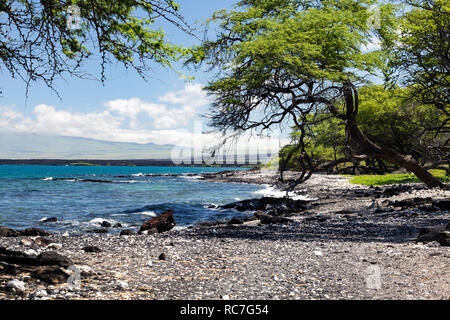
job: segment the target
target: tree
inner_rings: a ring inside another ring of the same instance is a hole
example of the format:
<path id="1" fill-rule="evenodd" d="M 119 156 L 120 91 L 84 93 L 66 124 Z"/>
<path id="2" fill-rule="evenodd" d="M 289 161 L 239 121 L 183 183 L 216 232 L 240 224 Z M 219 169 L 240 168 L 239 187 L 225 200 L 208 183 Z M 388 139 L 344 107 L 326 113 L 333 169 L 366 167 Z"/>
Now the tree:
<path id="1" fill-rule="evenodd" d="M 105 64 L 114 61 L 134 69 L 143 77 L 151 67 L 150 62 L 170 67 L 172 61 L 181 55 L 186 53 L 186 49 L 172 44 L 166 40 L 163 30 L 153 27 L 158 20 L 166 20 L 189 34 L 191 30 L 178 10 L 178 5 L 169 0 L 127 0 L 121 1 L 91 0 L 43 0 L 39 1 L 27 0 L 0 0 L 0 69 L 6 70 L 14 77 L 21 77 L 27 84 L 27 90 L 31 81 L 43 80 L 51 89 L 55 79 L 68 75 L 79 77 L 91 77 L 81 68 L 87 59 L 98 59 L 101 67 L 101 81 L 105 80 Z"/>
<path id="2" fill-rule="evenodd" d="M 410 97 L 425 105 L 432 105 L 442 110 L 447 116 L 447 121 L 441 124 L 448 129 L 450 111 L 450 41 L 450 5 L 448 1 L 442 0 L 405 0 L 406 4 L 412 6 L 412 10 L 405 13 L 400 21 L 398 41 L 391 46 L 394 53 L 392 57 L 391 66 L 396 70 L 402 84 L 410 88 Z"/>
<path id="3" fill-rule="evenodd" d="M 358 88 L 360 101 L 357 122 L 362 131 L 368 136 L 370 140 L 378 144 L 383 143 L 400 153 L 413 155 L 421 165 L 425 165 L 429 168 L 449 169 L 441 165 L 447 161 L 444 155 L 445 147 L 448 142 L 448 135 L 440 129 L 448 119 L 445 113 L 433 105 L 422 105 L 411 98 L 411 88 L 391 87 L 386 88 L 382 85 L 371 85 Z M 358 169 L 367 172 L 384 173 L 389 169 L 383 162 L 368 158 L 364 159 L 353 159 L 345 147 L 345 124 L 327 113 L 322 116 L 323 120 L 319 122 L 310 122 L 306 133 L 307 149 L 314 161 L 319 162 L 317 166 L 319 170 L 329 169 L 343 163 L 352 162 L 356 165 L 359 160 L 364 160 L 364 166 L 358 165 Z M 282 150 L 284 155 L 289 150 Z M 340 168 L 347 171 L 350 168 Z M 353 165 L 353 170 L 357 168 Z"/>
<path id="4" fill-rule="evenodd" d="M 329 0 L 318 1 L 284 0 L 243 0 L 238 3 L 238 10 L 217 12 L 212 19 L 220 24 L 221 30 L 216 40 L 206 41 L 198 48 L 189 62 L 205 63 L 213 67 L 220 66 L 220 74 L 205 89 L 215 98 L 210 113 L 210 125 L 225 135 L 243 131 L 264 131 L 289 120 L 299 129 L 299 161 L 302 173 L 296 183 L 302 182 L 310 177 L 312 170 L 311 160 L 305 148 L 305 132 L 310 116 L 328 112 L 345 123 L 346 140 L 353 153 L 360 154 L 399 165 L 411 171 L 430 187 L 443 186 L 440 182 L 420 166 L 412 156 L 402 154 L 391 148 L 373 143 L 359 128 L 357 118 L 360 103 L 358 88 L 367 82 L 366 77 L 381 69 L 385 60 L 384 52 L 380 50 L 366 52 L 363 47 L 373 39 L 374 34 L 388 38 L 395 34 L 396 23 L 394 6 L 389 4 L 379 5 L 379 16 L 382 22 L 377 30 L 372 30 L 368 20 L 373 14 L 369 8 L 377 1 Z"/>

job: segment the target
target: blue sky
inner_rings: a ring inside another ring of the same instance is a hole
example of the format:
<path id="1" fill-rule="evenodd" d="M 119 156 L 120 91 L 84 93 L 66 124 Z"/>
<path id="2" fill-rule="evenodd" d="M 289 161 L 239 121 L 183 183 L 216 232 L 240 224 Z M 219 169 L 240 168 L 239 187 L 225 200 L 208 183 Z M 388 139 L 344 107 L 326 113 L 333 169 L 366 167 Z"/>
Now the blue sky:
<path id="1" fill-rule="evenodd" d="M 67 77 L 63 80 L 56 81 L 55 86 L 62 99 L 43 83 L 32 83 L 27 99 L 25 95 L 26 84 L 21 80 L 12 79 L 8 73 L 0 73 L 0 85 L 4 94 L 0 99 L 0 131 L 46 135 L 88 138 L 106 141 L 184 145 L 189 145 L 199 136 L 194 133 L 207 130 L 205 118 L 200 117 L 207 112 L 210 102 L 202 88 L 213 75 L 203 72 L 195 72 L 191 70 L 183 70 L 179 64 L 174 68 L 196 78 L 190 82 L 182 78 L 174 71 L 155 65 L 146 82 L 133 70 L 127 70 L 113 63 L 106 68 L 107 81 L 103 84 L 97 81 Z M 201 24 L 217 10 L 230 9 L 237 0 L 178 0 L 180 12 L 188 23 L 196 27 L 199 39 L 203 37 L 203 28 Z M 156 25 L 165 30 L 167 38 L 170 42 L 183 45 L 187 47 L 198 43 L 197 39 L 183 32 L 168 22 L 161 21 Z M 85 65 L 85 69 L 90 73 L 100 76 L 100 66 L 97 60 L 93 59 Z M 289 129 L 281 133 L 273 134 L 278 143 L 284 144 L 288 142 Z M 208 144 L 217 142 L 217 136 L 207 136 L 202 143 Z M 367 47 L 372 50 L 377 47 L 375 42 Z M 199 121 L 203 122 L 199 130 Z"/>
<path id="2" fill-rule="evenodd" d="M 62 100 L 43 83 L 32 83 L 28 97 L 25 97 L 25 83 L 18 79 L 12 79 L 7 72 L 0 73 L 0 86 L 3 92 L 0 102 L 0 131 L 30 132 L 40 134 L 86 137 L 102 140 L 145 143 L 149 142 L 173 144 L 187 132 L 192 132 L 194 121 L 201 119 L 200 115 L 207 111 L 209 103 L 205 93 L 200 89 L 208 82 L 209 74 L 185 70 L 175 64 L 176 69 L 196 78 L 191 81 L 181 79 L 177 73 L 156 65 L 146 82 L 135 72 L 114 64 L 107 67 L 107 80 L 103 85 L 99 82 L 68 77 L 54 84 Z M 201 23 L 211 16 L 214 11 L 231 8 L 235 0 L 179 0 L 180 11 L 188 23 L 198 27 L 198 36 L 202 38 Z M 160 21 L 158 25 L 164 29 L 168 40 L 174 43 L 188 46 L 199 43 L 195 38 L 182 32 L 169 23 Z M 100 67 L 94 60 L 84 66 L 88 72 L 99 75 Z"/>

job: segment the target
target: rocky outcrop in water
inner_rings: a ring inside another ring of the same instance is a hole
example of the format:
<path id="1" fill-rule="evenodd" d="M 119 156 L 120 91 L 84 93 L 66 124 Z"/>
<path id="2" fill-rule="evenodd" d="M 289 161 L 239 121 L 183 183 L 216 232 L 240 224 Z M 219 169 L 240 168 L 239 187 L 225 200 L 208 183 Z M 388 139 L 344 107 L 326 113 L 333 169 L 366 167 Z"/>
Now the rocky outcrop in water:
<path id="1" fill-rule="evenodd" d="M 276 215 L 289 214 L 295 212 L 300 212 L 311 208 L 310 201 L 300 200 L 294 200 L 290 198 L 263 197 L 259 199 L 252 199 L 244 200 L 224 205 L 218 208 L 225 209 L 234 209 L 238 211 L 263 211 L 268 214 L 272 215 Z"/>
<path id="2" fill-rule="evenodd" d="M 17 230 L 6 227 L 4 227 L 0 226 L 0 237 L 8 237 L 29 236 L 47 236 L 51 235 L 50 233 L 42 229 L 36 228 L 27 228 L 23 230 Z"/>
<path id="3" fill-rule="evenodd" d="M 168 231 L 172 229 L 176 224 L 174 218 L 173 211 L 171 210 L 167 210 L 160 214 L 160 215 L 150 219 L 145 222 L 140 228 L 139 232 L 143 232 L 149 230 L 155 229 L 160 233 Z"/>

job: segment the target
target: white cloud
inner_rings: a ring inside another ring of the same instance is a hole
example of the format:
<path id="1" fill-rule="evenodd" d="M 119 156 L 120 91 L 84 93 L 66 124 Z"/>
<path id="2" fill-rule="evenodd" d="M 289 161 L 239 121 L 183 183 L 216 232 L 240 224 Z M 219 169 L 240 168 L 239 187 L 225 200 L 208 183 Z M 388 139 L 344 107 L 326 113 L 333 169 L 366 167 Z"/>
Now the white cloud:
<path id="1" fill-rule="evenodd" d="M 23 115 L 15 110 L 14 111 L 14 106 L 1 106 L 0 109 L 0 116 L 1 118 L 13 120 L 16 119 L 23 117 Z"/>
<path id="2" fill-rule="evenodd" d="M 188 84 L 183 90 L 167 93 L 159 97 L 159 101 L 173 105 L 169 108 L 166 104 L 148 102 L 138 98 L 112 100 L 105 103 L 101 110 L 88 112 L 76 112 L 58 109 L 56 107 L 45 104 L 36 105 L 33 109 L 32 113 L 26 116 L 11 106 L 0 106 L 0 127 L 2 131 L 20 132 L 88 138 L 107 141 L 142 143 L 169 144 L 189 147 L 193 145 L 197 146 L 208 147 L 219 141 L 218 136 L 212 134 L 202 135 L 202 127 L 195 132 L 188 131 L 186 126 L 195 119 L 196 113 L 200 113 L 200 108 L 207 105 L 209 101 L 202 90 L 202 86 L 197 84 L 192 85 Z M 250 150 L 256 146 L 255 141 L 241 141 L 237 145 L 249 145 Z M 146 116 L 154 121 L 147 121 Z"/>
<path id="3" fill-rule="evenodd" d="M 143 113 L 153 119 L 155 129 L 166 129 L 186 126 L 191 119 L 195 116 L 198 109 L 210 103 L 207 98 L 206 93 L 202 91 L 202 85 L 198 84 L 186 84 L 184 89 L 174 92 L 169 92 L 159 97 L 159 101 L 176 105 L 181 105 L 181 108 L 169 108 L 164 104 L 147 102 L 135 97 L 128 99 L 119 99 L 106 102 L 105 105 L 108 111 L 118 114 L 128 119 L 131 128 L 137 128 Z"/>
<path id="4" fill-rule="evenodd" d="M 203 86 L 200 84 L 186 84 L 185 89 L 175 92 L 169 92 L 159 97 L 159 101 L 175 104 L 180 104 L 186 106 L 196 107 L 200 107 L 205 105 L 209 103 L 206 92 L 203 90 Z"/>
<path id="5" fill-rule="evenodd" d="M 140 113 L 144 113 L 153 118 L 157 118 L 167 112 L 167 108 L 165 105 L 146 102 L 138 98 L 133 98 L 129 99 L 119 99 L 106 102 L 105 105 L 110 111 L 115 112 L 130 119 L 130 127 L 135 128 L 137 125 L 137 117 Z"/>

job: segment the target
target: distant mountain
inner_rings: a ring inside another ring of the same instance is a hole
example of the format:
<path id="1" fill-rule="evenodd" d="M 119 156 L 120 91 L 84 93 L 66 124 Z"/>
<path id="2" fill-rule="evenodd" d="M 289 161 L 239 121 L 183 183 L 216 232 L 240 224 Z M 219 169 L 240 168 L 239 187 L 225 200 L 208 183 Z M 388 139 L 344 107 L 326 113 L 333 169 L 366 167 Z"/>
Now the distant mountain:
<path id="1" fill-rule="evenodd" d="M 153 143 L 143 144 L 134 143 L 112 142 L 83 138 L 60 136 L 48 136 L 25 133 L 4 133 L 0 132 L 0 159 L 100 159 L 169 159 L 174 145 L 158 145 Z"/>

